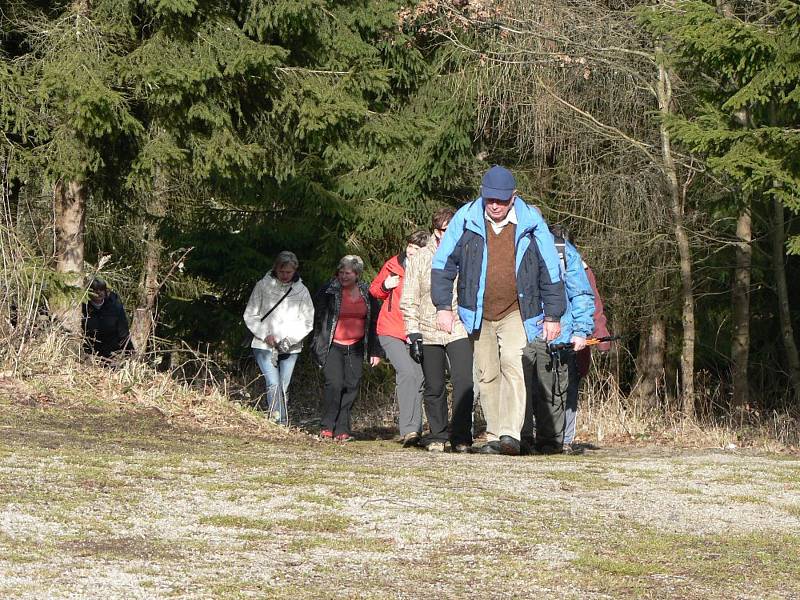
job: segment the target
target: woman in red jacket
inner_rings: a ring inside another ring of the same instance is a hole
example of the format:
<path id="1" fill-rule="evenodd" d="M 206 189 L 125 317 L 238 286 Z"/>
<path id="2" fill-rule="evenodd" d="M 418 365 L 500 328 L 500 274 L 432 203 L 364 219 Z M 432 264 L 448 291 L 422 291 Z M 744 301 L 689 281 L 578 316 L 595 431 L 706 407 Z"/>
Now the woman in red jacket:
<path id="1" fill-rule="evenodd" d="M 396 370 L 396 393 L 399 409 L 399 421 L 398 426 L 403 447 L 416 446 L 420 438 L 422 427 L 422 396 L 424 380 L 421 365 L 412 360 L 409 351 L 403 315 L 400 309 L 400 299 L 402 291 L 406 260 L 427 244 L 429 235 L 426 231 L 418 231 L 407 238 L 405 250 L 386 261 L 379 273 L 370 286 L 370 295 L 383 302 L 378 318 L 377 327 L 378 338 L 387 357 Z"/>

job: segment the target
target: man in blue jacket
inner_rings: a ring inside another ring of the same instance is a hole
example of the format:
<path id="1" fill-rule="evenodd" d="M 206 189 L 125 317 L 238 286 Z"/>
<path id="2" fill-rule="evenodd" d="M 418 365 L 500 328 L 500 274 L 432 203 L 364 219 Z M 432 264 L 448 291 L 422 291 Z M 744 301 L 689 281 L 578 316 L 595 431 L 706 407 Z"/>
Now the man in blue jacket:
<path id="1" fill-rule="evenodd" d="M 437 309 L 437 328 L 448 332 L 452 330 L 453 317 L 451 306 L 454 282 L 457 278 L 457 300 L 459 316 L 474 343 L 474 357 L 479 377 L 480 398 L 487 425 L 487 444 L 481 449 L 482 453 L 517 455 L 520 451 L 520 435 L 525 414 L 526 392 L 522 360 L 523 350 L 528 343 L 554 341 L 560 334 L 560 319 L 566 308 L 566 299 L 559 271 L 559 262 L 553 238 L 540 213 L 516 195 L 516 182 L 510 170 L 494 165 L 483 177 L 480 197 L 459 209 L 450 222 L 433 260 L 431 278 L 431 298 Z"/>
<path id="2" fill-rule="evenodd" d="M 554 353 L 549 353 L 545 344 L 534 343 L 527 346 L 523 354 L 528 394 L 525 421 L 522 431 L 523 447 L 535 448 L 540 453 L 554 454 L 563 452 L 566 412 L 569 404 L 577 405 L 579 378 L 575 353 L 586 347 L 586 341 L 594 332 L 594 293 L 586 273 L 586 267 L 577 249 L 566 237 L 559 226 L 551 227 L 559 257 L 565 289 L 567 308 L 561 319 L 561 335 L 551 343 L 558 344 L 573 343 L 573 351 L 566 350 Z M 533 438 L 535 416 L 536 439 Z M 572 415 L 574 430 L 574 411 Z"/>

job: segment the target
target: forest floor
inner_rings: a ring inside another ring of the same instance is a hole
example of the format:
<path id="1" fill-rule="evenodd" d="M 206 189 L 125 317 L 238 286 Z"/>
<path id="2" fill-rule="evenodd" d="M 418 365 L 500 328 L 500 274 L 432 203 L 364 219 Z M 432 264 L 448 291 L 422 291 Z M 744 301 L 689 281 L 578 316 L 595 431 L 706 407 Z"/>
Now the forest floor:
<path id="1" fill-rule="evenodd" d="M 301 433 L 252 436 L 245 431 L 168 422 L 160 411 L 100 403 L 75 405 L 13 393 L 0 385 L 0 598 L 7 598 L 373 598 L 515 598 L 543 596 L 561 598 L 800 598 L 800 457 L 751 451 L 689 450 L 661 447 L 602 447 L 578 456 L 526 457 L 438 454 L 403 449 L 389 440 L 364 440 L 342 445 Z"/>

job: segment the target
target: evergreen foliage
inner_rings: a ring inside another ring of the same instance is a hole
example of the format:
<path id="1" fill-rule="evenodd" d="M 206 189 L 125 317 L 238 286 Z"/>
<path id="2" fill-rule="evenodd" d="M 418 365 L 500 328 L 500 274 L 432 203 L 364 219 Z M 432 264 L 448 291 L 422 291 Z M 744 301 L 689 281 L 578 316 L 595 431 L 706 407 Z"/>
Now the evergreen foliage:
<path id="1" fill-rule="evenodd" d="M 299 254 L 302 278 L 312 290 L 329 277 L 343 253 L 362 254 L 369 279 L 414 228 L 428 228 L 430 214 L 444 203 L 455 207 L 475 196 L 482 171 L 492 162 L 512 166 L 525 199 L 540 206 L 548 220 L 567 224 L 596 273 L 616 332 L 627 335 L 627 351 L 619 352 L 615 384 L 626 393 L 639 381 L 637 347 L 655 321 L 665 326 L 666 358 L 656 375 L 672 387 L 681 351 L 681 304 L 674 225 L 664 200 L 664 174 L 657 163 L 661 142 L 653 87 L 660 62 L 676 73 L 675 114 L 666 118 L 667 129 L 682 146 L 686 227 L 690 238 L 699 319 L 697 368 L 714 374 L 717 395 L 724 398 L 729 368 L 730 289 L 733 247 L 732 204 L 745 197 L 751 199 L 754 228 L 763 232 L 773 196 L 796 214 L 800 213 L 800 25 L 798 1 L 726 0 L 733 13 L 724 16 L 712 1 L 558 0 L 531 3 L 520 0 L 6 0 L 0 10 L 0 156 L 4 223 L 23 239 L 36 283 L 52 297 L 63 289 L 58 277 L 40 274 L 53 257 L 52 198 L 56 180 L 78 181 L 88 190 L 86 252 L 88 273 L 100 268 L 131 309 L 143 303 L 147 257 L 158 254 L 158 336 L 167 341 L 236 353 L 244 328 L 240 317 L 252 285 L 270 269 L 275 253 L 287 248 Z M 781 394 L 786 379 L 770 361 L 778 352 L 771 262 L 761 237 L 755 236 L 752 275 L 753 363 L 761 380 Z M 790 291 L 797 297 L 796 257 L 786 259 Z M 794 236 L 788 250 L 800 254 L 800 237 Z M 664 54 L 653 56 L 653 39 L 659 40 Z"/>
<path id="2" fill-rule="evenodd" d="M 89 255 L 130 253 L 141 256 L 145 245 L 127 243 L 142 238 L 146 221 L 158 223 L 167 250 L 194 246 L 185 275 L 198 298 L 214 296 L 237 317 L 249 288 L 269 268 L 273 254 L 287 247 L 298 252 L 312 287 L 328 277 L 339 256 L 350 250 L 364 254 L 370 272 L 399 247 L 402 237 L 428 215 L 438 196 L 471 158 L 471 106 L 434 80 L 436 58 L 396 27 L 397 2 L 162 0 L 131 1 L 97 0 L 89 4 L 56 2 L 16 2 L 5 25 L 14 42 L 14 61 L 3 61 L 3 100 L 13 98 L 13 78 L 24 78 L 29 95 L 4 103 L 4 131 L 20 132 L 18 147 L 28 153 L 27 167 L 45 182 L 65 178 L 88 182 L 91 192 L 90 216 L 119 235 L 88 228 Z M 125 277 L 133 292 L 139 277 L 134 273 Z"/>
<path id="3" fill-rule="evenodd" d="M 651 31 L 669 44 L 664 60 L 674 62 L 677 68 L 696 83 L 696 104 L 684 113 L 668 120 L 668 126 L 673 135 L 690 150 L 703 156 L 712 172 L 744 193 L 756 193 L 765 198 L 776 197 L 795 214 L 800 214 L 800 63 L 800 4 L 793 0 L 781 0 L 773 6 L 766 5 L 753 15 L 753 6 L 738 9 L 741 14 L 723 15 L 714 4 L 695 0 L 681 0 L 673 5 L 665 4 L 639 12 L 642 20 Z M 794 235 L 787 246 L 791 253 L 800 253 L 800 237 Z"/>

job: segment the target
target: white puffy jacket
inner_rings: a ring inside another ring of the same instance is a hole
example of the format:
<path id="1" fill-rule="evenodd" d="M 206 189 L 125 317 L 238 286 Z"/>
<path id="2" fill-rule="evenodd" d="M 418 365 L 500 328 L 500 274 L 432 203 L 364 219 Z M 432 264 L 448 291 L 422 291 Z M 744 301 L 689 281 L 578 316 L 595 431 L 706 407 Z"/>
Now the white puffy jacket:
<path id="1" fill-rule="evenodd" d="M 302 348 L 302 340 L 312 331 L 314 311 L 311 295 L 298 276 L 295 281 L 284 284 L 269 272 L 257 283 L 252 292 L 243 316 L 248 328 L 254 336 L 251 344 L 253 348 L 270 349 L 265 340 L 271 334 L 279 341 L 287 340 L 290 353 L 299 353 Z M 284 295 L 291 286 L 291 293 L 262 321 L 261 319 Z"/>

